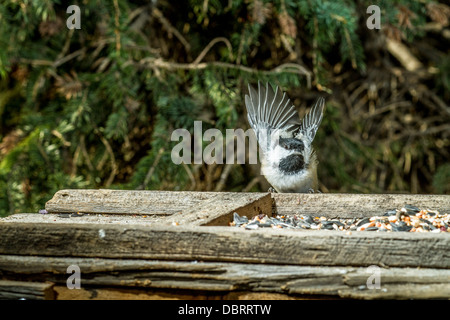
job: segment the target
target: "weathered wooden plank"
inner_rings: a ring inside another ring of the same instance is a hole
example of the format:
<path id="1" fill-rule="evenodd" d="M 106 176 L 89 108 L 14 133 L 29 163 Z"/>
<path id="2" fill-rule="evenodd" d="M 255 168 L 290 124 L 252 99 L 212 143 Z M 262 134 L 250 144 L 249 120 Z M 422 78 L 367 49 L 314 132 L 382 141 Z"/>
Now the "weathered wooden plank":
<path id="1" fill-rule="evenodd" d="M 234 212 L 251 217 L 262 212 L 270 215 L 272 206 L 270 194 L 266 193 L 207 192 L 184 192 L 150 191 L 110 190 L 77 190 L 62 190 L 57 192 L 52 199 L 46 203 L 46 210 L 51 213 L 70 212 L 78 212 L 99 214 L 142 215 L 159 216 L 152 221 L 161 224 L 169 224 L 175 222 L 181 224 L 206 225 L 227 225 Z M 165 219 L 160 216 L 172 216 Z"/>
<path id="2" fill-rule="evenodd" d="M 45 214 L 27 213 L 18 213 L 0 219 L 1 222 L 16 223 L 50 223 L 73 224 L 105 224 L 109 225 L 111 224 L 127 226 L 128 225 L 135 225 L 137 224 L 145 226 L 166 225 L 171 224 L 171 221 L 176 221 L 170 217 L 172 216 L 156 215 L 130 215 L 108 214 L 85 214 L 81 216 L 72 216 L 66 213 L 61 215 L 54 213 Z"/>
<path id="3" fill-rule="evenodd" d="M 142 288 L 120 287 L 121 288 L 113 287 L 83 288 L 75 290 L 71 290 L 64 286 L 55 286 L 54 289 L 57 294 L 57 299 L 60 300 L 181 300 L 196 300 L 219 299 L 223 299 L 224 295 L 220 292 L 219 293 L 215 292 L 211 293 L 207 292 L 172 290 L 163 290 L 147 288 L 141 289 Z M 232 297 L 236 300 L 236 296 Z"/>
<path id="4" fill-rule="evenodd" d="M 233 221 L 233 213 L 236 212 L 241 216 L 247 216 L 249 219 L 261 213 L 268 214 L 270 217 L 272 210 L 272 199 L 269 193 L 216 193 L 215 197 L 186 209 L 182 213 L 179 217 L 171 217 L 175 219 L 178 218 L 177 223 L 181 225 L 202 225 L 227 226 L 229 222 Z"/>
<path id="5" fill-rule="evenodd" d="M 281 215 L 299 213 L 308 214 L 318 216 L 348 218 L 381 215 L 387 210 L 394 209 L 400 209 L 406 204 L 414 205 L 420 208 L 427 208 L 446 213 L 450 212 L 450 195 L 397 194 L 301 194 L 272 193 L 275 204 L 273 210 L 274 214 L 279 214 Z"/>
<path id="6" fill-rule="evenodd" d="M 373 271 L 367 268 L 353 268 L 349 270 L 340 270 L 341 278 L 337 271 L 318 274 L 318 278 L 313 278 L 297 279 L 286 284 L 284 288 L 288 290 L 289 294 L 301 294 L 305 295 L 324 294 L 336 295 L 342 298 L 361 299 L 446 299 L 450 298 L 450 270 L 446 270 L 406 268 L 379 268 L 379 288 L 368 288 L 367 284 L 368 280 L 372 285 L 372 280 L 369 280 L 369 276 L 373 275 Z"/>
<path id="7" fill-rule="evenodd" d="M 186 208 L 178 213 L 168 216 L 157 214 L 152 214 L 146 215 L 140 214 L 136 215 L 128 214 L 98 214 L 90 213 L 79 216 L 52 214 L 42 214 L 24 213 L 16 214 L 0 219 L 0 221 L 9 222 L 46 223 L 85 224 L 119 224 L 123 225 L 136 224 L 148 226 L 165 225 L 218 225 L 227 226 L 233 219 L 233 213 L 236 212 L 241 216 L 246 216 L 250 218 L 262 212 L 271 212 L 272 200 L 269 194 L 245 194 L 231 195 L 228 193 L 222 193 L 202 202 L 191 208 Z"/>
<path id="8" fill-rule="evenodd" d="M 222 267 L 222 263 L 201 263 L 197 261 L 175 261 L 153 260 L 129 259 L 109 259 L 95 258 L 73 257 L 57 257 L 35 256 L 11 255 L 0 255 L 0 272 L 5 273 L 30 274 L 42 274 L 46 273 L 53 274 L 61 274 L 66 275 L 68 266 L 73 265 L 79 266 L 83 273 L 88 274 L 102 273 L 122 271 L 164 271 L 171 272 L 175 270 L 180 272 L 209 273 L 213 274 L 224 273 L 225 269 Z"/>
<path id="9" fill-rule="evenodd" d="M 55 294 L 53 290 L 53 283 L 49 283 L 17 281 L 5 280 L 0 280 L 0 299 L 11 299 L 44 300 L 51 300 L 55 299 Z"/>
<path id="10" fill-rule="evenodd" d="M 186 290 L 164 290 L 158 289 L 152 290 L 148 288 L 142 289 L 136 289 L 108 287 L 73 290 L 68 289 L 64 286 L 55 286 L 54 288 L 57 293 L 57 300 L 294 300 L 305 299 L 301 296 L 296 297 L 285 294 L 266 292 L 256 292 L 242 291 L 220 292 L 190 291 Z"/>
<path id="11" fill-rule="evenodd" d="M 274 293 L 290 295 L 326 295 L 347 298 L 374 299 L 445 298 L 450 297 L 450 270 L 405 268 L 379 268 L 380 289 L 368 289 L 366 283 L 372 271 L 362 267 L 329 267 L 249 264 L 237 263 L 164 261 L 79 258 L 69 258 L 13 256 L 0 256 L 0 271 L 4 277 L 14 277 L 15 275 L 35 281 L 50 281 L 57 286 L 65 285 L 67 276 L 66 271 L 68 265 L 78 265 L 81 271 L 81 288 L 90 291 L 108 287 L 126 288 L 144 288 L 154 290 L 187 290 L 191 292 L 206 292 L 217 294 L 234 291 L 239 291 Z M 18 263 L 25 266 L 18 271 L 17 267 Z"/>
<path id="12" fill-rule="evenodd" d="M 450 268 L 450 236 L 445 233 L 386 233 L 354 232 L 352 234 L 336 231 L 269 230 L 255 230 L 251 231 L 226 227 L 183 227 L 179 226 L 151 227 L 136 225 L 73 224 L 49 223 L 16 223 L 0 222 L 0 254 L 11 254 L 76 257 L 183 260 L 223 261 L 261 263 L 307 265 L 342 266 L 361 266 L 378 265 L 412 267 Z"/>
<path id="13" fill-rule="evenodd" d="M 368 289 L 352 288 L 340 289 L 338 293 L 340 297 L 354 299 L 421 299 L 419 300 L 428 299 L 450 299 L 450 284 L 442 284 L 434 283 L 429 285 L 405 284 L 400 284 L 392 285 L 388 284 L 383 286 L 379 289 Z"/>
<path id="14" fill-rule="evenodd" d="M 98 190 L 76 189 L 68 189 L 56 192 L 52 199 L 46 203 L 45 207 L 48 212 L 74 212 L 99 213 L 122 214 L 149 214 L 170 215 L 181 211 L 187 207 L 195 205 L 216 195 L 214 192 L 188 192 L 129 190 L 118 190 L 102 189 Z"/>
<path id="15" fill-rule="evenodd" d="M 240 193 L 230 192 L 222 193 L 214 192 L 162 191 L 110 190 L 90 190 L 76 189 L 74 190 L 59 190 L 52 199 L 47 202 L 46 209 L 50 212 L 77 212 L 118 214 L 169 215 L 184 212 L 188 213 L 199 212 L 203 202 L 206 208 L 214 208 L 219 212 L 222 205 L 227 206 L 227 210 L 231 208 L 234 201 L 237 209 L 242 206 L 238 202 L 249 198 L 249 204 L 258 199 L 263 199 L 269 194 L 265 193 Z M 400 208 L 406 204 L 416 205 L 421 208 L 428 208 L 446 212 L 450 211 L 450 195 L 394 194 L 301 194 L 273 193 L 269 195 L 274 199 L 273 213 L 283 214 L 302 213 L 330 217 L 355 217 L 381 214 L 390 209 Z M 270 211 L 263 205 L 260 212 L 270 216 Z"/>
<path id="16" fill-rule="evenodd" d="M 380 277 L 383 284 L 426 284 L 437 283 L 450 285 L 450 270 L 446 269 L 431 269 L 409 268 L 378 268 Z M 344 283 L 350 286 L 359 286 L 365 284 L 369 275 L 374 271 L 367 268 L 356 268 L 354 272 L 343 275 Z"/>
<path id="17" fill-rule="evenodd" d="M 389 209 L 399 208 L 407 204 L 446 212 L 450 212 L 450 195 L 360 195 L 338 194 L 296 194 L 176 192 L 99 190 L 62 190 L 46 205 L 49 212 L 94 212 L 80 217 L 66 219 L 55 215 L 18 214 L 0 220 L 0 275 L 7 280 L 29 280 L 33 283 L 47 281 L 56 283 L 63 296 L 73 296 L 73 290 L 64 289 L 67 268 L 71 263 L 81 267 L 84 295 L 112 297 L 137 297 L 142 298 L 176 296 L 176 290 L 184 290 L 187 296 L 200 292 L 218 297 L 233 293 L 238 297 L 254 294 L 276 294 L 286 298 L 310 295 L 324 295 L 347 298 L 370 299 L 448 298 L 450 287 L 450 236 L 445 233 L 386 233 L 318 231 L 265 229 L 250 231 L 236 228 L 214 227 L 196 227 L 203 225 L 227 225 L 235 211 L 241 215 L 305 213 L 320 216 L 345 218 L 378 215 Z M 381 269 L 381 289 L 366 289 L 365 284 L 369 275 L 365 267 L 372 265 L 386 266 L 391 269 Z M 180 226 L 169 226 L 174 222 Z"/>

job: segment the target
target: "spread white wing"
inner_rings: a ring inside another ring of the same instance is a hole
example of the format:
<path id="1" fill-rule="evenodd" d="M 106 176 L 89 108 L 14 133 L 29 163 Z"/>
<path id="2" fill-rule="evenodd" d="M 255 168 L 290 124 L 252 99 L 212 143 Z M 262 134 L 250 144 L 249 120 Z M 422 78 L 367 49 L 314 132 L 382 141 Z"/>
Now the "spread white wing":
<path id="1" fill-rule="evenodd" d="M 299 132 L 305 136 L 309 138 L 310 144 L 313 141 L 317 131 L 321 123 L 323 116 L 325 101 L 324 97 L 320 97 L 305 117 L 304 117 L 300 126 Z"/>
<path id="2" fill-rule="evenodd" d="M 281 92 L 278 87 L 273 91 L 272 87 L 267 83 L 265 88 L 258 81 L 258 91 L 249 85 L 249 95 L 244 96 L 248 115 L 248 120 L 256 135 L 263 152 L 267 152 L 270 142 L 268 139 L 275 130 L 282 130 L 288 132 L 294 132 L 299 129 L 301 123 L 297 111 L 290 101 L 286 94 Z"/>

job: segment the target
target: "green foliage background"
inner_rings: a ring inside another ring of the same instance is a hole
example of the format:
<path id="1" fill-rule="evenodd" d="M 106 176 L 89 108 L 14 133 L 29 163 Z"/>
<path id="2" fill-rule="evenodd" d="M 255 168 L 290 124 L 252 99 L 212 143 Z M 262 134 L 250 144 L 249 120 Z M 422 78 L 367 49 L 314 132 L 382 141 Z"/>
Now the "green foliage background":
<path id="1" fill-rule="evenodd" d="M 203 120 L 203 129 L 248 128 L 243 98 L 247 91 L 247 84 L 267 80 L 287 91 L 302 115 L 319 95 L 327 98 L 327 110 L 315 143 L 320 164 L 319 177 L 323 192 L 373 192 L 450 193 L 450 114 L 449 6 L 435 1 L 380 1 L 382 30 L 369 30 L 366 26 L 368 1 L 248 0 L 133 1 L 129 0 L 92 1 L 66 1 L 4 0 L 0 10 L 0 215 L 40 210 L 56 191 L 65 188 L 96 188 L 241 191 L 266 191 L 268 184 L 253 165 L 174 165 L 171 160 L 171 148 L 177 143 L 170 140 L 171 131 L 183 127 L 193 133 L 194 120 Z M 422 65 L 410 71 L 387 45 L 388 41 L 400 42 Z M 76 3 L 81 9 L 81 30 L 70 30 L 66 27 L 67 7 Z"/>

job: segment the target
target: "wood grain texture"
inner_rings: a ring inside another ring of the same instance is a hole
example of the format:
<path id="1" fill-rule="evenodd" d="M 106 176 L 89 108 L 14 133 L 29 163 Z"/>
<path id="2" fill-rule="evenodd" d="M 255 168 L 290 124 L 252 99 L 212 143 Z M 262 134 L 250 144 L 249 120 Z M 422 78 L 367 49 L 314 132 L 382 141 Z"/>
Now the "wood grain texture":
<path id="1" fill-rule="evenodd" d="M 69 189 L 56 192 L 54 196 L 47 202 L 45 207 L 48 212 L 74 212 L 97 213 L 122 214 L 141 214 L 170 215 L 175 213 L 179 213 L 186 209 L 205 201 L 211 200 L 221 194 L 216 192 L 159 191 L 126 190 L 94 189 Z M 241 193 L 234 193 L 238 195 Z"/>
<path id="2" fill-rule="evenodd" d="M 206 210 L 227 211 L 236 210 L 251 204 L 255 201 L 264 199 L 263 204 L 254 206 L 260 206 L 260 213 L 271 215 L 270 209 L 265 203 L 269 194 L 273 200 L 272 214 L 287 214 L 300 213 L 331 217 L 356 217 L 376 215 L 382 215 L 386 210 L 400 208 L 406 204 L 446 212 L 450 212 L 450 195 L 389 194 L 324 194 L 254 193 L 220 192 L 156 191 L 116 190 L 59 190 L 51 200 L 47 201 L 46 208 L 49 212 L 77 212 L 133 215 L 171 215 L 179 212 L 185 215 Z M 251 209 L 247 208 L 244 214 Z"/>
<path id="3" fill-rule="evenodd" d="M 55 298 L 55 294 L 53 290 L 53 283 L 45 282 L 32 282 L 22 281 L 0 280 L 0 299 L 11 299 L 18 300 L 16 299 L 37 300 L 52 300 Z"/>
<path id="4" fill-rule="evenodd" d="M 348 234 L 336 231 L 266 230 L 245 230 L 227 227 L 174 227 L 149 227 L 137 225 L 126 225 L 39 223 L 16 223 L 0 222 L 0 254 L 15 254 L 53 256 L 140 259 L 193 260 L 305 265 L 342 266 L 361 266 L 378 265 L 412 267 L 450 268 L 450 237 L 444 233 L 387 233 L 355 232 Z"/>
<path id="5" fill-rule="evenodd" d="M 369 289 L 366 282 L 373 272 L 366 268 L 358 267 L 328 267 L 273 265 L 187 261 L 163 261 L 75 258 L 35 257 L 5 255 L 0 257 L 0 268 L 4 275 L 26 277 L 32 281 L 50 281 L 57 286 L 64 286 L 67 277 L 66 270 L 68 265 L 78 265 L 81 271 L 81 288 L 88 291 L 109 288 L 104 294 L 114 295 L 113 287 L 120 287 L 122 291 L 145 288 L 153 295 L 160 289 L 160 294 L 172 290 L 183 290 L 187 293 L 202 292 L 219 296 L 223 296 L 230 292 L 245 292 L 277 294 L 295 297 L 301 295 L 324 295 L 345 298 L 372 299 L 401 299 L 446 298 L 450 297 L 450 270 L 405 268 L 379 268 L 380 282 L 380 289 Z M 18 273 L 17 264 L 27 266 Z M 139 298 L 151 298 L 143 296 Z"/>
<path id="6" fill-rule="evenodd" d="M 234 212 L 250 217 L 263 212 L 271 216 L 272 204 L 270 194 L 266 193 L 209 192 L 193 192 L 145 191 L 113 190 L 80 190 L 60 190 L 46 204 L 46 210 L 51 213 L 78 212 L 97 214 L 122 215 L 145 215 L 158 216 L 158 224 L 167 225 L 172 223 L 198 225 L 227 225 L 231 221 Z"/>
<path id="7" fill-rule="evenodd" d="M 0 220 L 0 275 L 4 282 L 0 287 L 0 297 L 40 299 L 97 299 L 176 299 L 182 297 L 189 299 L 245 299 L 251 297 L 276 297 L 282 299 L 313 297 L 328 297 L 366 299 L 450 298 L 450 236 L 446 233 L 386 233 L 272 229 L 247 230 L 226 226 L 232 219 L 233 211 L 250 218 L 258 214 L 288 214 L 299 213 L 321 216 L 343 218 L 382 215 L 386 210 L 400 208 L 406 204 L 446 212 L 450 212 L 450 195 L 376 195 L 233 193 L 100 190 L 60 190 L 45 206 L 52 214 L 17 214 Z M 82 271 L 82 290 L 70 290 L 65 287 L 67 266 L 77 264 Z M 381 266 L 381 289 L 367 289 L 366 282 L 368 278 L 367 266 Z M 57 212 L 79 212 L 90 213 L 79 217 L 60 216 Z"/>
<path id="8" fill-rule="evenodd" d="M 273 212 L 281 215 L 299 213 L 318 216 L 348 218 L 357 217 L 365 217 L 377 215 L 383 215 L 387 210 L 396 209 L 401 209 L 404 205 L 408 204 L 423 208 L 437 210 L 443 213 L 450 213 L 450 195 L 431 195 L 409 194 L 321 194 L 299 194 L 273 193 L 274 205 Z"/>
<path id="9" fill-rule="evenodd" d="M 272 201 L 270 194 L 242 193 L 218 193 L 215 197 L 203 202 L 196 206 L 190 207 L 184 211 L 177 222 L 181 225 L 217 226 L 228 226 L 229 222 L 233 221 L 233 213 L 235 212 L 242 216 L 246 216 L 250 219 L 256 215 L 263 213 L 271 215 L 272 207 Z"/>
<path id="10" fill-rule="evenodd" d="M 305 296 L 295 296 L 284 294 L 268 292 L 233 291 L 227 292 L 189 291 L 191 290 L 168 290 L 145 288 L 146 289 L 120 287 L 120 289 L 113 287 L 82 288 L 79 290 L 70 290 L 63 286 L 55 286 L 54 289 L 57 294 L 57 300 L 254 300 L 300 300 L 305 299 Z M 317 296 L 306 297 L 312 299 L 317 299 Z"/>
<path id="11" fill-rule="evenodd" d="M 193 205 L 205 199 L 208 199 L 211 193 L 199 194 L 201 193 L 179 192 L 157 191 L 117 190 L 102 189 L 98 190 L 77 189 L 75 190 L 69 189 L 56 192 L 52 199 L 47 202 L 45 207 L 48 212 L 74 212 L 97 213 L 122 214 L 143 214 L 170 215 L 181 211 L 185 208 Z"/>

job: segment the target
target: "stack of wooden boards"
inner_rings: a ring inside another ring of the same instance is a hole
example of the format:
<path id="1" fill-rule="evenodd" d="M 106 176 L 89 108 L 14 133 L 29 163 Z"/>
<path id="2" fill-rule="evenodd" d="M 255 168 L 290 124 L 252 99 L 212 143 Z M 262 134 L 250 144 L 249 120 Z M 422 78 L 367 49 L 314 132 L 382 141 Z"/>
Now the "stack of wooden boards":
<path id="1" fill-rule="evenodd" d="M 399 208 L 406 204 L 446 212 L 450 212 L 450 195 L 281 194 L 102 190 L 60 190 L 46 205 L 47 214 L 23 213 L 0 219 L 0 298 L 15 299 L 286 299 L 310 298 L 409 299 L 450 298 L 450 233 L 397 233 L 347 232 L 324 230 L 297 230 L 262 228 L 257 230 L 229 227 L 234 212 L 247 216 L 301 213 L 317 216 L 347 218 L 380 215 L 387 210 Z M 70 289 L 66 283 L 71 275 L 70 266 L 77 266 L 80 271 L 80 289 Z M 370 285 L 374 275 L 378 277 L 378 287 Z"/>

